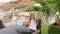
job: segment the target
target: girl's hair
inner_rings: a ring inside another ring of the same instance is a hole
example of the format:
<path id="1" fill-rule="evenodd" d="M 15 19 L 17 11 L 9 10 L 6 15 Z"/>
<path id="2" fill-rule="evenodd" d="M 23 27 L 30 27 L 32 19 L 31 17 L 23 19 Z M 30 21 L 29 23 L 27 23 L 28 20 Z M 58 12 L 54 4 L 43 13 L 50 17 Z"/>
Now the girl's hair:
<path id="1" fill-rule="evenodd" d="M 34 19 L 35 21 L 35 16 L 32 12 L 30 15 L 30 19 Z"/>

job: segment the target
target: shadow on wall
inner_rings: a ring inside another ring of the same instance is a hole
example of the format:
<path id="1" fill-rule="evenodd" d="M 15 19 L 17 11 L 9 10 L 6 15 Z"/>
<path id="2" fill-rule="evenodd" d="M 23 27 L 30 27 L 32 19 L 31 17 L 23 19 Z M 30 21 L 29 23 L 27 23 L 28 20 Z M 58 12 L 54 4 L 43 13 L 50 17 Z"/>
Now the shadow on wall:
<path id="1" fill-rule="evenodd" d="M 1 19 L 0 22 L 0 29 L 3 28 L 3 24 Z"/>

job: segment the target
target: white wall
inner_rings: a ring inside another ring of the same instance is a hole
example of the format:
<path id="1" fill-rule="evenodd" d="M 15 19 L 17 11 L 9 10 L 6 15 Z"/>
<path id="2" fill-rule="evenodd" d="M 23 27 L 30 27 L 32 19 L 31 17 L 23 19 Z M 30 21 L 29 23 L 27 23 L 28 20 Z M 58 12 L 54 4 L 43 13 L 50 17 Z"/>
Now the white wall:
<path id="1" fill-rule="evenodd" d="M 0 2 L 7 3 L 5 2 L 10 2 L 12 0 L 0 0 Z"/>

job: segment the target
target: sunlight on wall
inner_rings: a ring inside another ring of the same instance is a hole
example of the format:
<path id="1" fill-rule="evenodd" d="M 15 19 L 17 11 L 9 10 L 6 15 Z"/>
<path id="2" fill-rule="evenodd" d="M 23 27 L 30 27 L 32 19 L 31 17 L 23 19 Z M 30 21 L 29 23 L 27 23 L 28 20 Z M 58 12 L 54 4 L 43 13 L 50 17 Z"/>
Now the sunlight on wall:
<path id="1" fill-rule="evenodd" d="M 0 0 L 0 2 L 6 3 L 12 1 L 10 0 Z"/>

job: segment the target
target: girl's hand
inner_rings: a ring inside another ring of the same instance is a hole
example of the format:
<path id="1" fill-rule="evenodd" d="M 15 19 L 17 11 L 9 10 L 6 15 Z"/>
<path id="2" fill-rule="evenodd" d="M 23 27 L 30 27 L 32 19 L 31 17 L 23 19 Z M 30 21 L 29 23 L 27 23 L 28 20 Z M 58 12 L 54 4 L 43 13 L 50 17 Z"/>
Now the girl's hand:
<path id="1" fill-rule="evenodd" d="M 29 26 L 29 22 L 24 22 L 24 26 Z"/>

